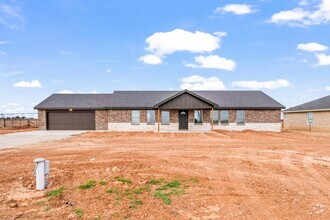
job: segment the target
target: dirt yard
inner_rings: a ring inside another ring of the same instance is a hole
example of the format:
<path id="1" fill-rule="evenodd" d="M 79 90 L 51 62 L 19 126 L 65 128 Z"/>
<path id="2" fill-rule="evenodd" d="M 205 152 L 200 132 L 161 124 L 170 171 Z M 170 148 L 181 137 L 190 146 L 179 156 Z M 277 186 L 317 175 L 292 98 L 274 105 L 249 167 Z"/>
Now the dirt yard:
<path id="1" fill-rule="evenodd" d="M 246 131 L 248 132 L 177 133 L 114 133 L 94 132 L 76 136 L 69 139 L 38 144 L 19 149 L 9 149 L 0 151 L 0 219 L 181 219 L 330 219 L 330 133 L 288 132 L 279 133 Z M 32 174 L 34 167 L 32 159 L 43 156 L 51 161 L 50 183 L 47 192 L 35 192 Z"/>

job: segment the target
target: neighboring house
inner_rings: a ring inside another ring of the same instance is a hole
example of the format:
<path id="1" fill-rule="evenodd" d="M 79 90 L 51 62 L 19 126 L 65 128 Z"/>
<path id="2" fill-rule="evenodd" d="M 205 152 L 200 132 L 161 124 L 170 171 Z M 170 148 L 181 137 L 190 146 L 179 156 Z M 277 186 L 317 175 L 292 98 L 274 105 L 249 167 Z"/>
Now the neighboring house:
<path id="1" fill-rule="evenodd" d="M 112 94 L 53 94 L 34 108 L 38 109 L 40 130 L 100 130 L 123 131 L 176 131 L 180 130 L 199 131 L 208 131 L 216 129 L 233 130 L 245 130 L 247 129 L 265 131 L 281 131 L 281 121 L 280 117 L 281 111 L 285 107 L 261 91 L 185 91 L 116 91 Z"/>
<path id="2" fill-rule="evenodd" d="M 287 109 L 282 112 L 284 113 L 283 120 L 283 129 L 310 130 L 308 129 L 321 131 L 324 130 L 330 130 L 330 95 L 325 97 L 309 102 Z"/>

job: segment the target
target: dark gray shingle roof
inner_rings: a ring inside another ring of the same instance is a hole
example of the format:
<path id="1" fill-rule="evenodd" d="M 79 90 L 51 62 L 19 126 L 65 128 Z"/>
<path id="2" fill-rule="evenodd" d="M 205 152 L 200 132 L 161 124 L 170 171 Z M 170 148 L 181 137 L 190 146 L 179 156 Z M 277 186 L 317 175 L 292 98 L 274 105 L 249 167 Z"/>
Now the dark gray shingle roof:
<path id="1" fill-rule="evenodd" d="M 302 111 L 315 110 L 330 109 L 330 95 L 328 95 L 328 96 L 317 99 L 300 105 L 290 108 L 285 110 L 285 112 L 296 111 Z"/>
<path id="2" fill-rule="evenodd" d="M 80 109 L 90 109 L 119 108 L 151 108 L 162 101 L 171 97 L 181 91 L 116 91 L 112 94 L 53 94 L 34 108 L 39 109 L 65 109 L 69 108 Z M 220 108 L 249 109 L 280 109 L 285 107 L 275 100 L 261 91 L 192 91 L 196 94 L 217 104 Z"/>
<path id="3" fill-rule="evenodd" d="M 102 109 L 106 106 L 109 105 L 112 101 L 112 94 L 53 94 L 40 103 L 36 106 L 35 105 L 35 109 L 71 109 L 69 108 L 76 109 Z"/>

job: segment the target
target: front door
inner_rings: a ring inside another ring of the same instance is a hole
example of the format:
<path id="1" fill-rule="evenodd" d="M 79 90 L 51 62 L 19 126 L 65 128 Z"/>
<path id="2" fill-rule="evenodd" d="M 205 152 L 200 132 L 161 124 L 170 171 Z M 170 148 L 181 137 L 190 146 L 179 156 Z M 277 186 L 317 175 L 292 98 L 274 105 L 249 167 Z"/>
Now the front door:
<path id="1" fill-rule="evenodd" d="M 179 130 L 188 130 L 188 111 L 186 110 L 179 110 Z"/>

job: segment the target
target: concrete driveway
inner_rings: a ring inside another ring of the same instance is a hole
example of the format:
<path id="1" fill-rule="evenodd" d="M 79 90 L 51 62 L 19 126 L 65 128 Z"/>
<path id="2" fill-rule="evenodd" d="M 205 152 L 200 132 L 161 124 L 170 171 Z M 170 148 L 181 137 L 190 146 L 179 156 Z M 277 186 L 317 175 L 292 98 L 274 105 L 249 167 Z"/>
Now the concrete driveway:
<path id="1" fill-rule="evenodd" d="M 67 138 L 73 135 L 85 133 L 87 131 L 31 131 L 29 132 L 23 132 L 0 135 L 0 149 L 9 148 L 14 148 L 37 143 L 47 141 L 58 140 Z"/>

